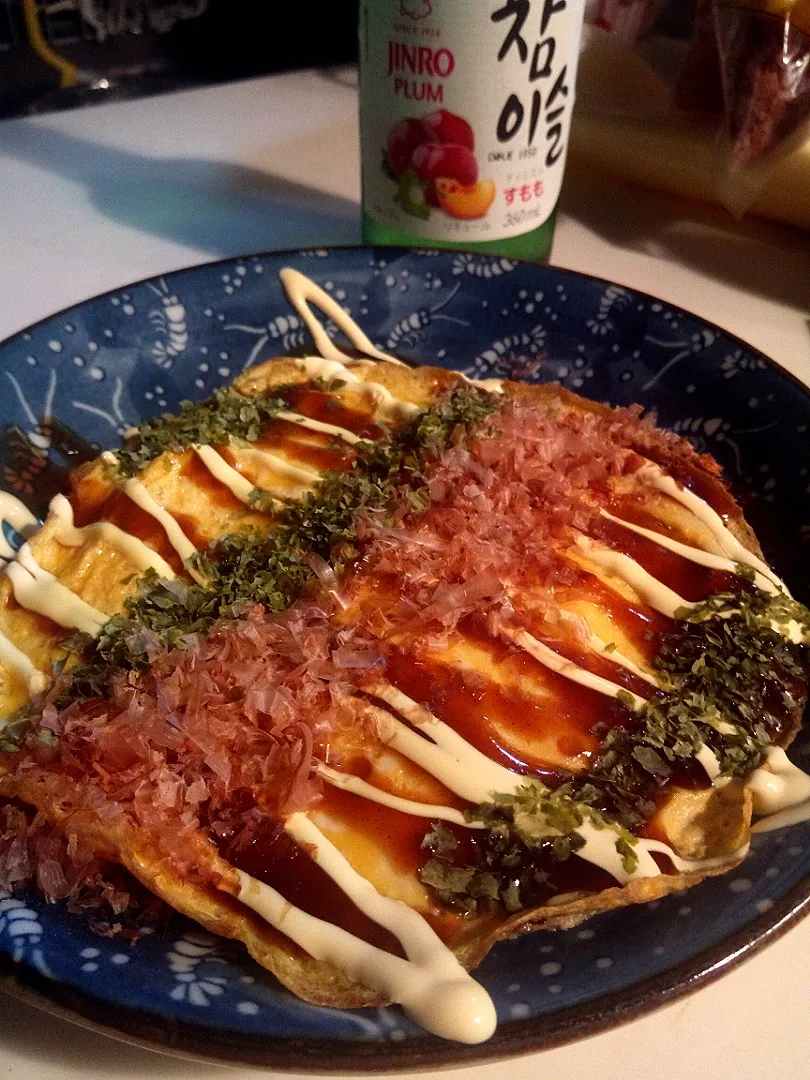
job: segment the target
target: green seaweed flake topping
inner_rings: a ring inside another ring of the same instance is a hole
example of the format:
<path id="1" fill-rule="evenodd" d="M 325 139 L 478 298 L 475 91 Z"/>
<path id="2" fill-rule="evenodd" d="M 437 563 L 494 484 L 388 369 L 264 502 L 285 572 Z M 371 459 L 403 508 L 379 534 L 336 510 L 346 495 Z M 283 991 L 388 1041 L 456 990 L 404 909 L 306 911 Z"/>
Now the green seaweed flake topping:
<path id="1" fill-rule="evenodd" d="M 214 543 L 208 553 L 195 556 L 195 569 L 204 575 L 205 585 L 160 579 L 153 570 L 139 578 L 139 594 L 127 600 L 124 612 L 108 620 L 84 663 L 72 668 L 73 687 L 66 690 L 67 699 L 103 695 L 110 666 L 142 670 L 160 647 L 180 647 L 189 635 L 205 633 L 217 619 L 238 618 L 250 605 L 258 603 L 273 612 L 281 612 L 313 586 L 317 580 L 308 560 L 313 554 L 328 560 L 339 573 L 357 558 L 356 523 L 359 514 L 373 510 L 387 517 L 424 511 L 429 504 L 424 469 L 461 434 L 470 432 L 499 407 L 498 398 L 466 384 L 378 441 L 357 443 L 353 467 L 344 473 L 326 473 L 316 488 L 299 501 L 275 505 L 277 517 L 272 531 L 227 535 Z"/>
<path id="2" fill-rule="evenodd" d="M 32 710 L 30 703 L 19 708 L 8 717 L 0 720 L 0 752 L 9 753 L 18 752 L 21 744 L 29 729 Z"/>
<path id="3" fill-rule="evenodd" d="M 792 620 L 806 632 L 810 626 L 810 611 L 783 593 L 772 595 L 757 589 L 745 592 L 716 594 L 685 615 L 674 633 L 664 636 L 654 665 L 659 671 L 664 693 L 650 699 L 624 727 L 615 727 L 605 733 L 589 781 L 600 790 L 599 805 L 615 815 L 632 830 L 647 820 L 655 808 L 656 794 L 667 782 L 677 764 L 693 759 L 704 744 L 717 756 L 723 776 L 745 777 L 761 764 L 766 748 L 797 720 L 798 702 L 796 695 L 808 675 L 804 650 L 780 631 Z"/>
<path id="4" fill-rule="evenodd" d="M 544 902 L 555 892 L 554 867 L 579 851 L 584 840 L 577 830 L 586 818 L 593 825 L 617 830 L 616 849 L 628 874 L 638 866 L 638 851 L 632 832 L 646 822 L 656 810 L 656 799 L 678 767 L 691 762 L 702 747 L 707 745 L 717 758 L 723 776 L 746 777 L 761 764 L 765 751 L 798 719 L 798 694 L 807 677 L 806 651 L 784 633 L 792 620 L 806 634 L 810 628 L 810 611 L 785 595 L 756 590 L 716 595 L 684 614 L 677 631 L 663 637 L 655 664 L 664 690 L 638 709 L 629 695 L 618 697 L 629 716 L 623 725 L 604 730 L 599 753 L 587 776 L 572 779 L 553 791 L 533 781 L 511 796 L 495 795 L 492 802 L 469 810 L 468 819 L 486 825 L 486 832 L 475 833 L 475 864 L 458 865 L 457 839 L 448 827 L 435 824 L 423 843 L 432 852 L 422 871 L 422 878 L 445 904 L 468 913 L 501 909 L 513 913 Z"/>
<path id="5" fill-rule="evenodd" d="M 116 451 L 118 470 L 125 476 L 132 477 L 165 451 L 181 451 L 193 445 L 226 445 L 232 440 L 254 443 L 259 437 L 262 427 L 289 405 L 278 395 L 281 388 L 274 388 L 274 394 L 244 395 L 232 387 L 216 389 L 212 396 L 200 402 L 182 402 L 180 414 L 166 414 L 155 420 L 147 421 L 140 425 L 134 438 L 135 447 Z"/>
<path id="6" fill-rule="evenodd" d="M 590 794 L 585 790 L 574 799 L 569 783 L 553 791 L 537 781 L 529 781 L 512 794 L 494 794 L 491 801 L 470 808 L 464 815 L 469 822 L 485 825 L 485 829 L 473 832 L 476 861 L 474 865 L 459 865 L 457 861 L 459 842 L 452 829 L 441 823 L 434 823 L 421 845 L 432 853 L 420 872 L 421 880 L 433 888 L 442 902 L 467 914 L 503 910 L 514 913 L 544 902 L 553 893 L 552 876 L 555 865 L 565 862 L 586 844 L 580 829 L 585 822 L 597 828 L 612 828 L 616 833 L 616 848 L 626 872 L 632 873 L 638 863 L 635 839 L 625 830 L 611 823 L 584 800 Z"/>

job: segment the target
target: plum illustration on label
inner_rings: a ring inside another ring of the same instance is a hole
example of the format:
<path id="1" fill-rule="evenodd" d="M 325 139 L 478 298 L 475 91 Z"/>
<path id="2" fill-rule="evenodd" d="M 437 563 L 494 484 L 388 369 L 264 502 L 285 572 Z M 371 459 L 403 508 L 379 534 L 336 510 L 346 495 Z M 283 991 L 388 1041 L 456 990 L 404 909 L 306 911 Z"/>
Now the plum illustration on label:
<path id="1" fill-rule="evenodd" d="M 405 213 L 424 220 L 430 216 L 431 208 L 438 208 L 454 218 L 474 219 L 483 217 L 494 203 L 496 189 L 492 179 L 480 180 L 472 127 L 462 117 L 442 109 L 422 117 L 407 117 L 397 122 L 389 131 L 383 161 L 383 171 L 399 184 L 393 197 Z"/>
<path id="2" fill-rule="evenodd" d="M 553 212 L 559 195 L 569 131 L 584 0 L 361 0 L 360 41 L 360 106 L 364 236 L 373 241 L 406 243 L 422 239 L 459 247 L 482 246 L 483 250 L 542 257 L 550 242 Z M 525 249 L 516 242 L 496 249 L 492 243 L 538 233 Z"/>

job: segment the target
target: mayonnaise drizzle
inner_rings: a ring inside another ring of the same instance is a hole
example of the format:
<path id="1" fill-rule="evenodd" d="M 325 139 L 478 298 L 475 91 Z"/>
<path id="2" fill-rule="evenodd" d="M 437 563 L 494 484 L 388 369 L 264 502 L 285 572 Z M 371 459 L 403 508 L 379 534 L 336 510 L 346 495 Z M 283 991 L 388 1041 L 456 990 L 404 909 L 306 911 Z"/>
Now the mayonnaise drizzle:
<path id="1" fill-rule="evenodd" d="M 120 552 L 141 571 L 152 569 L 163 579 L 173 579 L 176 575 L 171 566 L 156 552 L 138 538 L 107 521 L 97 521 L 81 528 L 74 527 L 73 507 L 66 497 L 60 494 L 52 499 L 49 508 L 54 538 L 64 546 L 77 547 L 96 538 L 105 542 Z"/>
<path id="2" fill-rule="evenodd" d="M 753 831 L 766 831 L 780 826 L 782 822 L 775 823 L 784 811 L 796 811 L 801 805 L 805 812 L 797 820 L 803 820 L 810 815 L 810 777 L 792 763 L 782 747 L 773 746 L 767 751 L 763 764 L 755 770 L 747 782 L 752 795 L 754 815 L 769 815 L 753 827 Z"/>
<path id="3" fill-rule="evenodd" d="M 129 478 L 123 485 L 124 492 L 132 501 L 162 525 L 171 545 L 180 557 L 191 576 L 200 584 L 205 584 L 205 578 L 194 567 L 191 561 L 198 553 L 197 549 L 187 537 L 173 516 L 155 500 L 146 487 L 135 478 Z"/>
<path id="4" fill-rule="evenodd" d="M 275 417 L 319 433 L 330 434 L 350 444 L 354 444 L 363 441 L 362 437 L 342 427 L 317 420 L 295 412 L 283 410 L 277 413 Z"/>
<path id="5" fill-rule="evenodd" d="M 793 644 L 810 644 L 810 630 L 806 630 L 794 619 L 789 619 L 784 623 L 780 623 L 775 620 L 771 621 L 770 625 L 773 630 L 785 637 Z"/>
<path id="6" fill-rule="evenodd" d="M 695 759 L 704 769 L 708 777 L 713 783 L 720 777 L 721 769 L 719 761 L 715 753 L 708 745 L 703 743 L 695 755 Z"/>
<path id="7" fill-rule="evenodd" d="M 697 860 L 686 859 L 677 855 L 670 846 L 663 842 L 650 839 L 640 838 L 636 840 L 637 848 L 649 853 L 656 852 L 666 855 L 670 859 L 677 870 L 683 872 L 699 872 L 726 867 L 741 860 L 747 854 L 751 844 L 747 842 L 734 851 L 724 855 Z M 644 874 L 640 876 L 653 876 Z"/>
<path id="8" fill-rule="evenodd" d="M 19 550 L 16 560 L 8 565 L 7 570 L 16 601 L 24 608 L 47 617 L 61 626 L 96 636 L 108 618 L 104 613 L 88 604 L 64 585 L 52 574 L 39 566 L 27 541 Z"/>
<path id="9" fill-rule="evenodd" d="M 636 878 L 649 878 L 659 876 L 661 871 L 642 843 L 637 841 L 633 848 L 638 860 L 633 870 L 629 871 L 625 868 L 623 860 L 616 847 L 617 833 L 613 828 L 598 828 L 586 818 L 576 831 L 586 842 L 576 851 L 577 856 L 609 873 L 621 886 Z"/>
<path id="10" fill-rule="evenodd" d="M 254 487 L 247 479 L 227 462 L 222 457 L 211 445 L 193 444 L 193 450 L 214 478 L 228 488 L 234 496 L 246 505 L 250 505 Z"/>
<path id="11" fill-rule="evenodd" d="M 525 778 L 496 763 L 466 740 L 451 727 L 439 719 L 428 709 L 415 701 L 390 683 L 382 682 L 363 687 L 368 694 L 386 703 L 429 739 L 410 740 L 413 734 L 408 727 L 383 710 L 376 710 L 377 716 L 391 721 L 396 731 L 389 725 L 386 729 L 390 734 L 394 730 L 395 739 L 390 744 L 427 770 L 457 794 L 475 803 L 487 801 L 493 792 L 514 793 L 525 783 Z M 432 769 L 430 762 L 440 765 L 447 780 Z M 407 744 L 412 752 L 402 749 L 402 744 Z"/>
<path id="12" fill-rule="evenodd" d="M 596 545 L 588 537 L 580 536 L 576 542 L 592 559 L 624 580 L 635 589 L 651 607 L 673 618 L 679 606 L 686 610 L 693 610 L 701 605 L 686 601 L 660 582 L 627 556 Z M 746 565 L 754 571 L 754 581 L 758 588 L 770 595 L 777 595 L 781 592 L 790 599 L 790 595 L 782 582 L 768 570 L 768 577 L 757 568 L 767 566 L 743 548 L 729 532 L 731 539 L 748 558 L 747 562 L 741 557 L 734 561 L 681 543 L 663 535 L 618 518 L 601 509 L 602 516 L 654 541 L 664 547 L 698 564 L 738 574 L 740 565 Z M 806 631 L 795 619 L 788 619 L 784 624 L 772 619 L 770 625 L 773 630 L 795 644 L 810 644 L 810 631 Z M 735 613 L 735 609 L 716 612 L 716 617 L 723 618 Z M 703 504 L 708 512 L 715 514 L 707 504 Z M 697 499 L 692 493 L 688 493 L 691 499 Z"/>
<path id="13" fill-rule="evenodd" d="M 471 1043 L 488 1038 L 495 1026 L 495 1015 L 487 994 L 465 973 L 455 957 L 415 909 L 381 894 L 363 877 L 356 873 L 345 857 L 303 813 L 295 813 L 285 822 L 285 831 L 328 875 L 361 911 L 395 936 L 404 949 L 407 961 L 365 943 L 348 932 L 309 915 L 260 882 L 239 871 L 240 899 L 316 959 L 335 962 L 349 977 L 400 1002 L 413 1020 L 436 1035 Z M 628 871 L 616 846 L 618 835 L 611 827 L 599 827 L 586 818 L 577 830 L 584 842 L 577 854 L 585 860 L 604 869 L 622 885 L 637 878 L 657 877 L 662 873 L 651 852 L 667 854 L 678 870 L 708 869 L 730 863 L 743 854 L 742 850 L 720 859 L 682 860 L 665 842 L 640 839 L 635 844 L 636 865 Z M 464 766 L 478 768 L 478 752 L 468 743 L 455 737 L 447 740 L 443 724 L 421 706 L 388 684 L 380 684 L 375 692 L 390 699 L 432 738 L 439 737 L 458 751 L 465 747 Z M 431 816 L 453 822 L 449 807 L 429 807 L 389 795 L 356 778 L 348 778 L 327 767 L 319 768 L 323 778 L 407 813 L 431 809 Z M 511 783 L 523 786 L 527 779 L 502 768 Z M 410 755 L 424 764 L 426 757 Z M 414 733 L 417 742 L 427 742 Z"/>
<path id="14" fill-rule="evenodd" d="M 552 650 L 523 629 L 501 628 L 502 634 L 549 669 L 578 684 L 615 699 L 622 692 L 630 696 L 636 709 L 641 708 L 645 703 L 645 699 L 613 682 L 589 671 L 579 666 Z"/>
<path id="15" fill-rule="evenodd" d="M 354 775 L 336 770 L 324 764 L 318 764 L 316 768 L 317 774 L 332 785 L 377 803 L 413 816 L 429 818 L 433 820 L 443 820 L 473 828 L 483 828 L 483 825 L 469 823 L 462 812 L 454 808 L 407 799 L 378 788 Z"/>
<path id="16" fill-rule="evenodd" d="M 39 526 L 39 521 L 35 516 L 19 499 L 8 492 L 0 491 L 0 521 L 5 521 L 26 540 Z M 10 560 L 14 559 L 16 553 L 9 543 L 0 527 L 0 559 Z"/>
<path id="17" fill-rule="evenodd" d="M 381 683 L 367 689 L 369 693 L 391 705 L 423 734 L 424 738 L 385 710 L 372 706 L 367 708 L 377 724 L 379 739 L 423 768 L 456 794 L 474 803 L 489 802 L 494 794 L 514 794 L 532 782 L 530 778 L 514 772 L 492 761 L 426 709 L 389 684 Z M 632 871 L 627 870 L 615 845 L 620 835 L 609 823 L 600 828 L 589 819 L 586 812 L 585 819 L 576 830 L 586 843 L 576 851 L 577 856 L 604 869 L 622 884 L 634 879 L 658 876 L 661 872 L 650 853 L 656 850 L 668 855 L 678 869 L 695 870 L 722 865 L 736 858 L 739 852 L 716 860 L 693 861 L 681 859 L 669 846 L 661 842 L 637 839 L 633 847 L 639 861 Z"/>
<path id="18" fill-rule="evenodd" d="M 280 280 L 288 298 L 310 331 L 320 354 L 328 359 L 358 363 L 358 359 L 340 351 L 308 305 L 312 302 L 324 312 L 345 335 L 354 347 L 369 357 L 401 366 L 408 366 L 395 356 L 377 349 L 360 327 L 334 299 L 310 279 L 293 268 L 285 268 L 280 273 Z M 461 373 L 462 380 L 492 393 L 503 393 L 503 380 L 493 379 L 476 380 Z"/>
<path id="19" fill-rule="evenodd" d="M 660 546 L 690 561 L 702 566 L 727 572 L 736 575 L 741 561 L 735 561 L 680 542 L 662 534 L 617 517 L 602 508 L 602 516 L 636 534 L 651 540 Z M 754 569 L 754 583 L 762 590 L 772 595 L 776 594 L 778 590 L 771 578 Z"/>
<path id="20" fill-rule="evenodd" d="M 591 651 L 626 669 L 655 687 L 660 687 L 660 681 L 614 647 L 615 643 L 609 643 L 593 632 L 585 619 L 573 612 L 561 609 L 558 615 L 562 621 L 577 624 L 584 623 L 588 631 L 588 635 L 584 643 Z"/>
<path id="21" fill-rule="evenodd" d="M 588 559 L 620 578 L 633 588 L 646 603 L 655 610 L 671 618 L 675 618 L 678 611 L 687 611 L 695 609 L 698 604 L 687 601 L 644 569 L 640 564 L 628 556 L 609 548 L 599 545 L 584 535 L 579 535 L 576 540 L 577 545 Z"/>
<path id="22" fill-rule="evenodd" d="M 29 694 L 33 695 L 44 691 L 48 681 L 46 675 L 35 667 L 30 658 L 8 639 L 4 634 L 0 633 L 0 662 L 16 674 L 27 683 Z M 0 720 L 0 726 L 4 721 Z"/>
<path id="23" fill-rule="evenodd" d="M 316 356 L 295 358 L 291 361 L 309 379 L 338 380 L 351 385 L 352 389 L 369 397 L 374 407 L 374 416 L 395 421 L 406 420 L 423 411 L 417 404 L 396 399 L 385 386 L 377 382 L 361 380 L 354 372 L 338 361 L 327 357 Z"/>
<path id="24" fill-rule="evenodd" d="M 686 488 L 681 486 L 657 466 L 651 463 L 640 470 L 637 475 L 690 510 L 710 531 L 723 553 L 737 562 L 753 568 L 770 580 L 777 590 L 790 597 L 790 593 L 784 583 L 761 559 L 742 545 L 727 527 L 718 513 L 705 501 Z"/>
<path id="25" fill-rule="evenodd" d="M 154 498 L 142 482 L 135 478 L 127 478 L 120 487 L 137 506 L 156 520 L 165 530 L 168 540 L 183 562 L 184 566 L 195 581 L 204 585 L 207 581 L 194 567 L 192 559 L 198 554 L 197 549 L 187 537 L 174 517 L 162 506 Z M 102 460 L 110 466 L 117 467 L 118 463 L 116 456 L 111 451 L 105 451 L 101 456 Z"/>
<path id="26" fill-rule="evenodd" d="M 247 447 L 232 447 L 239 464 L 254 465 L 262 467 L 272 471 L 278 476 L 308 490 L 315 486 L 322 477 L 319 473 L 291 463 L 279 456 L 268 451 L 251 446 Z"/>
<path id="27" fill-rule="evenodd" d="M 313 302 L 345 335 L 354 347 L 369 357 L 405 367 L 399 359 L 376 348 L 369 338 L 333 297 L 300 272 L 292 268 L 285 268 L 280 271 L 279 278 L 288 298 L 310 331 L 317 348 L 324 358 L 341 361 L 354 359 L 338 348 L 309 307 Z"/>
<path id="28" fill-rule="evenodd" d="M 494 1006 L 487 992 L 471 978 L 425 920 L 409 906 L 382 896 L 356 871 L 312 823 L 302 815 L 293 815 L 284 826 L 295 840 L 308 845 L 312 857 L 367 916 L 390 930 L 402 943 L 407 960 L 373 946 L 336 925 L 317 918 L 291 904 L 273 888 L 237 869 L 240 886 L 238 898 L 317 960 L 332 963 L 346 973 L 348 977 L 400 1004 L 416 1023 L 438 1035 L 470 1044 L 482 1042 L 492 1035 L 497 1021 Z"/>
<path id="29" fill-rule="evenodd" d="M 450 728 L 434 717 L 427 723 L 418 724 L 419 730 L 429 737 L 425 738 L 386 710 L 372 705 L 366 707 L 370 716 L 376 722 L 380 741 L 392 747 L 423 768 L 457 794 L 473 803 L 487 802 L 495 792 L 513 794 L 526 782 L 525 778 L 511 772 L 491 760 L 460 737 Z"/>

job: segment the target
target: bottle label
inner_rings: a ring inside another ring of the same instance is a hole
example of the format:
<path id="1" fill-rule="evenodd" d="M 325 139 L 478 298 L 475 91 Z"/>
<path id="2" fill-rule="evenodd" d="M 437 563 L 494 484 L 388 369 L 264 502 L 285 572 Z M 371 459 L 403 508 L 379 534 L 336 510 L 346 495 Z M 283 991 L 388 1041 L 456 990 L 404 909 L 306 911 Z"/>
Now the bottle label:
<path id="1" fill-rule="evenodd" d="M 364 211 L 380 223 L 426 239 L 477 243 L 516 236 L 541 226 L 554 210 L 561 186 L 573 103 L 584 0 L 362 0 L 360 23 L 360 114 Z"/>

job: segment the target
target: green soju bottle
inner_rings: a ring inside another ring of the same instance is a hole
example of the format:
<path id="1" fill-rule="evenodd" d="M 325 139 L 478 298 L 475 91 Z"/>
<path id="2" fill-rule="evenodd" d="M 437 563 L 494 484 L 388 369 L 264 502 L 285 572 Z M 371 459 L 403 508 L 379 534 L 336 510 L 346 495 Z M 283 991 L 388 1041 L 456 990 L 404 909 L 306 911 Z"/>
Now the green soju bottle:
<path id="1" fill-rule="evenodd" d="M 573 100 L 584 0 L 360 0 L 360 113 L 364 240 L 368 243 L 450 247 L 534 260 L 547 259 L 553 238 L 554 216 L 562 181 Z"/>

